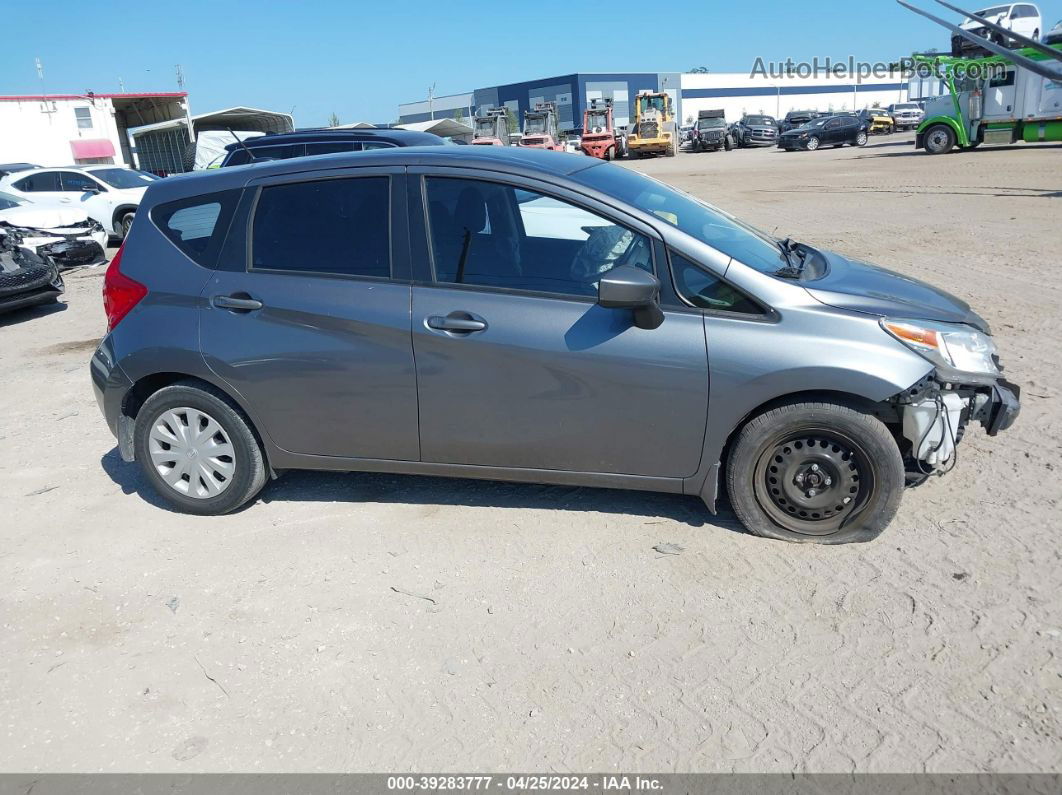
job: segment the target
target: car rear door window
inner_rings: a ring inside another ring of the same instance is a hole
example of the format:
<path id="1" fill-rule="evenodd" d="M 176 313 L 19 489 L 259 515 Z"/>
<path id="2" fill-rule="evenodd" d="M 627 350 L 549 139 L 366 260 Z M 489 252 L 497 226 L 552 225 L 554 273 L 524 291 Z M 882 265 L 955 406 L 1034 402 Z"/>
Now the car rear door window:
<path id="1" fill-rule="evenodd" d="M 262 188 L 255 211 L 252 230 L 252 268 L 258 270 L 323 273 L 347 276 L 388 278 L 391 274 L 390 239 L 390 195 L 389 178 L 384 176 L 331 179 L 273 185 Z"/>
<path id="2" fill-rule="evenodd" d="M 216 266 L 217 256 L 223 241 L 240 194 L 239 189 L 209 194 L 156 206 L 151 212 L 151 217 L 155 224 L 174 245 L 199 265 L 212 268 Z"/>
<path id="3" fill-rule="evenodd" d="M 13 184 L 14 187 L 23 192 L 58 192 L 62 190 L 58 172 L 42 172 L 32 174 L 21 179 Z"/>
<path id="4" fill-rule="evenodd" d="M 604 217 L 560 199 L 502 183 L 466 179 L 429 177 L 426 181 L 431 244 L 436 281 L 578 296 L 595 296 L 601 275 L 617 265 L 630 264 L 652 272 L 652 248 L 648 238 Z"/>

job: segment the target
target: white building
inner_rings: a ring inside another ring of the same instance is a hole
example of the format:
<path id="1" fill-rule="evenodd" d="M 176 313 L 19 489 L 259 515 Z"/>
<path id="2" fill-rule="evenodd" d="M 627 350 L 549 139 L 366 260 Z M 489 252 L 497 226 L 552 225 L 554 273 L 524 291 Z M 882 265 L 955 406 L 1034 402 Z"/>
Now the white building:
<path id="1" fill-rule="evenodd" d="M 109 163 L 132 166 L 134 161 L 127 133 L 130 128 L 188 117 L 187 93 L 183 92 L 165 93 L 0 96 L 0 163 L 27 162 L 42 166 L 56 166 L 76 164 Z"/>

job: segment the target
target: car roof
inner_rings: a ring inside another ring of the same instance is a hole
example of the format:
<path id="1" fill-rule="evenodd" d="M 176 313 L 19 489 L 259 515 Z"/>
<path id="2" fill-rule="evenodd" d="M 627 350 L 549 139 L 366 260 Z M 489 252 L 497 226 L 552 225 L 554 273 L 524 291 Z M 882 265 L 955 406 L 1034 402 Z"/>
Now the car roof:
<path id="1" fill-rule="evenodd" d="M 369 151 L 309 156 L 262 162 L 177 175 L 153 182 L 148 188 L 144 203 L 152 204 L 226 190 L 243 188 L 253 180 L 275 176 L 302 174 L 310 176 L 317 172 L 348 168 L 382 166 L 431 166 L 478 169 L 546 179 L 567 177 L 586 168 L 598 167 L 604 162 L 584 155 L 527 148 L 476 146 L 420 146 L 391 148 Z"/>
<path id="2" fill-rule="evenodd" d="M 324 141 L 330 141 L 386 139 L 403 143 L 407 146 L 426 145 L 438 145 L 443 143 L 443 139 L 431 133 L 411 130 L 384 128 L 355 128 L 345 129 L 323 128 L 314 130 L 306 130 L 288 133 L 269 133 L 244 139 L 242 143 L 233 142 L 225 147 L 230 151 L 245 145 L 250 148 Z"/>

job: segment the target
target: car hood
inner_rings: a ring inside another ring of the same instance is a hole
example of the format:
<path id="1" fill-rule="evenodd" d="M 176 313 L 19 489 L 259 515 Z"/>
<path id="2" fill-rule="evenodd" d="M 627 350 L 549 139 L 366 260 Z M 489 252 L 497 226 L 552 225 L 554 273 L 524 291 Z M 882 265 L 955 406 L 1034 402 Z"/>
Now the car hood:
<path id="1" fill-rule="evenodd" d="M 966 324 L 986 333 L 991 333 L 988 324 L 963 301 L 947 292 L 929 284 L 871 264 L 849 259 L 834 252 L 822 251 L 829 269 L 823 277 L 802 284 L 815 299 L 829 306 L 876 315 Z"/>
<path id="2" fill-rule="evenodd" d="M 0 211 L 0 222 L 6 222 L 13 226 L 41 229 L 51 229 L 67 227 L 84 223 L 89 219 L 85 211 L 72 208 L 53 208 L 35 205 L 21 205 L 16 207 Z"/>

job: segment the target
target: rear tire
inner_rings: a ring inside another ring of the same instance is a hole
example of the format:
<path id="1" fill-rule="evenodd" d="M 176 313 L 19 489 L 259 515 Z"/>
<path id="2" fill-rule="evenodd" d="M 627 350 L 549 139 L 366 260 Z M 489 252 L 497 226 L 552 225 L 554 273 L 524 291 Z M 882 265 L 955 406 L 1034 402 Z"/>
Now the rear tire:
<path id="1" fill-rule="evenodd" d="M 262 450 L 247 418 L 224 394 L 208 385 L 195 382 L 178 382 L 151 395 L 138 412 L 134 427 L 135 457 L 156 493 L 181 512 L 200 515 L 221 515 L 235 510 L 253 498 L 265 484 L 267 473 Z M 206 438 L 201 434 L 211 425 L 205 420 L 216 423 L 217 431 Z M 174 477 L 179 466 L 184 466 L 187 473 Z M 166 443 L 171 436 L 175 440 L 173 446 Z"/>
<path id="2" fill-rule="evenodd" d="M 898 509 L 904 486 L 904 467 L 897 444 L 888 428 L 874 417 L 840 404 L 820 402 L 788 403 L 755 416 L 739 432 L 728 455 L 726 479 L 733 510 L 747 529 L 758 535 L 779 540 L 833 544 L 871 541 L 885 529 Z"/>

